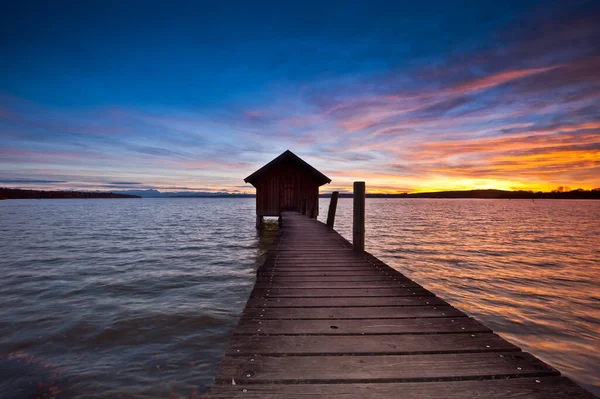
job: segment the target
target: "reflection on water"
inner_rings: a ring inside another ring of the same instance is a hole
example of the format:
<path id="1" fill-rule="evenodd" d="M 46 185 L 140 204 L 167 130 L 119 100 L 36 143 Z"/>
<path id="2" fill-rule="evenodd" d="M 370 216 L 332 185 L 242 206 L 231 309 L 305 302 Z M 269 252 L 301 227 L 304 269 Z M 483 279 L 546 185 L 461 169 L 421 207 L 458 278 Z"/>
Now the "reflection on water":
<path id="1" fill-rule="evenodd" d="M 366 203 L 366 249 L 445 299 L 480 320 L 512 342 L 546 361 L 594 392 L 600 395 L 600 221 L 600 201 L 569 201 L 547 200 L 530 201 L 502 200 L 376 199 L 368 199 Z M 352 219 L 352 199 L 340 199 L 335 229 L 351 241 Z M 322 200 L 319 219 L 326 220 L 328 200 Z"/>
<path id="2" fill-rule="evenodd" d="M 167 397 L 200 398 L 210 384 L 254 282 L 254 274 L 276 232 L 272 230 L 259 237 L 254 227 L 254 199 L 175 199 L 109 200 L 29 200 L 0 202 L 0 375 L 1 398 L 44 396 L 94 398 Z M 465 311 L 484 321 L 489 327 L 583 383 L 599 385 L 600 365 L 598 342 L 599 311 L 600 202 L 582 201 L 406 200 L 367 199 L 367 249 Z M 340 199 L 336 226 L 346 237 L 351 238 L 351 200 Z M 321 217 L 325 217 L 328 200 L 321 200 Z"/>
<path id="3" fill-rule="evenodd" d="M 3 201 L 0 207 L 0 266 L 2 274 L 0 289 L 0 397 L 25 398 L 41 396 L 100 398 L 131 397 L 199 397 L 211 383 L 234 326 L 252 287 L 254 273 L 276 232 L 272 230 L 259 237 L 254 226 L 254 200 L 180 199 L 137 200 L 44 200 Z"/>

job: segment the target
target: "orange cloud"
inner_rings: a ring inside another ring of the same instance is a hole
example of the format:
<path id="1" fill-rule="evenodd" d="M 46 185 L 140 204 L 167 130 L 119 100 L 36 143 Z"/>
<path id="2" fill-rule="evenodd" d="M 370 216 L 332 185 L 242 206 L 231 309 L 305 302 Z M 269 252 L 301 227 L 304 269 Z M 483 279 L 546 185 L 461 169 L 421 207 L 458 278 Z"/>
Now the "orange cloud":
<path id="1" fill-rule="evenodd" d="M 518 79 L 526 77 L 531 75 L 549 71 L 561 67 L 561 65 L 552 66 L 543 68 L 535 68 L 503 72 L 477 79 L 455 86 L 452 90 L 453 93 L 462 93 L 490 88 L 496 86 Z"/>

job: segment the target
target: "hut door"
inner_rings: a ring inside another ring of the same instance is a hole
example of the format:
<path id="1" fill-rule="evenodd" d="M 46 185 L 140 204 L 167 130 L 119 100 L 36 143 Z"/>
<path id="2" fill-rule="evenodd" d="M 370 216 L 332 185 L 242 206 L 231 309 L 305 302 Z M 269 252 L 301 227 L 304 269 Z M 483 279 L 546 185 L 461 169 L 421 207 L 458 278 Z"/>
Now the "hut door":
<path id="1" fill-rule="evenodd" d="M 283 189 L 281 193 L 281 210 L 296 210 L 295 197 L 294 192 L 295 194 L 295 185 L 291 183 L 283 183 Z"/>

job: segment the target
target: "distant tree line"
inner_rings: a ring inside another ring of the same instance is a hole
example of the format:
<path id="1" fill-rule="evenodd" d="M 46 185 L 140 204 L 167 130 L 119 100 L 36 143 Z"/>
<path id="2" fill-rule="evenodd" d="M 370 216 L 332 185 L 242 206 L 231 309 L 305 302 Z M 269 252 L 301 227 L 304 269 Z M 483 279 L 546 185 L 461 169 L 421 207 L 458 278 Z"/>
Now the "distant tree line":
<path id="1" fill-rule="evenodd" d="M 140 196 L 132 195 L 118 194 L 102 192 L 89 192 L 67 191 L 54 191 L 32 190 L 5 188 L 0 187 L 0 199 L 36 199 L 79 198 L 141 198 Z"/>
<path id="2" fill-rule="evenodd" d="M 517 191 L 493 190 L 446 191 L 440 192 L 412 193 L 384 194 L 367 193 L 365 197 L 372 198 L 468 198 L 491 199 L 600 199 L 600 187 L 590 190 L 578 189 L 572 190 L 567 187 L 562 186 L 550 192 L 539 192 L 521 190 Z M 4 188 L 0 187 L 0 199 L 39 199 L 62 198 L 142 198 L 138 195 L 120 194 L 108 192 L 51 191 Z M 226 197 L 231 198 L 239 197 L 244 198 L 255 197 L 255 194 L 216 194 L 209 197 L 216 198 Z M 352 198 L 352 193 L 340 193 L 340 198 Z M 320 197 L 327 198 L 332 195 L 330 193 L 320 194 Z M 200 198 L 204 195 L 196 195 Z"/>
<path id="3" fill-rule="evenodd" d="M 437 192 L 415 193 L 381 194 L 369 193 L 365 194 L 367 198 L 464 198 L 487 199 L 600 199 L 600 188 L 589 190 L 579 189 L 571 190 L 566 187 L 561 187 L 550 192 L 539 192 L 521 190 L 517 191 L 493 190 L 494 189 L 484 190 L 450 191 Z M 340 193 L 340 197 L 345 198 L 352 198 L 352 193 Z M 330 197 L 330 194 L 322 194 L 321 197 Z"/>

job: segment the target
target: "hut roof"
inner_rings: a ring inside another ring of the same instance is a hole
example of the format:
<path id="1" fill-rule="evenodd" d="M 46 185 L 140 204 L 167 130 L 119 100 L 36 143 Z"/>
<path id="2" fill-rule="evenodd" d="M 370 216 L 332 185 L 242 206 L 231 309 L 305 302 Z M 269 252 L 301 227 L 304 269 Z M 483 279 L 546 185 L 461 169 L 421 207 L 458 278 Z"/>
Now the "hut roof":
<path id="1" fill-rule="evenodd" d="M 307 171 L 309 173 L 314 176 L 319 185 L 323 185 L 332 181 L 329 178 L 307 163 L 289 150 L 286 151 L 250 175 L 244 179 L 245 182 L 254 185 L 257 180 L 265 173 L 285 161 L 289 161 L 296 164 Z"/>

